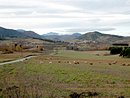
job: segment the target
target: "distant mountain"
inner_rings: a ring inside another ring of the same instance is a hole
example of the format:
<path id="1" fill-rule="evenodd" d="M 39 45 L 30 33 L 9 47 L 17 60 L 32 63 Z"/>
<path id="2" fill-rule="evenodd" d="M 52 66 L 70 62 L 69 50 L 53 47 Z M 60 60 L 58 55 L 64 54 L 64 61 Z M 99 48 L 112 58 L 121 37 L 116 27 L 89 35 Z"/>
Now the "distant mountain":
<path id="1" fill-rule="evenodd" d="M 83 34 L 77 33 L 73 33 L 72 36 L 75 36 L 73 37 L 77 38 Z"/>
<path id="2" fill-rule="evenodd" d="M 59 35 L 59 33 L 54 32 L 50 32 L 46 34 L 43 35 L 48 36 L 55 35 Z"/>
<path id="3" fill-rule="evenodd" d="M 27 37 L 36 38 L 41 38 L 41 36 L 36 33 L 32 31 L 22 31 L 21 33 L 27 36 Z"/>
<path id="4" fill-rule="evenodd" d="M 51 32 L 43 35 L 42 36 L 42 37 L 48 39 L 58 41 L 64 41 L 73 40 L 79 37 L 80 36 L 82 35 L 80 33 L 76 33 L 69 35 L 70 34 L 61 35 L 58 33 Z"/>
<path id="5" fill-rule="evenodd" d="M 84 34 L 77 38 L 77 39 L 82 40 L 97 41 L 95 42 L 107 43 L 120 42 L 124 42 L 125 41 L 126 42 L 130 40 L 130 37 L 119 36 L 117 35 L 104 34 L 97 31 L 93 31 L 95 32 L 89 32 L 85 34 Z"/>
<path id="6" fill-rule="evenodd" d="M 16 30 L 19 32 L 25 32 L 25 30 L 21 29 Z"/>
<path id="7" fill-rule="evenodd" d="M 0 38 L 8 38 L 6 37 L 11 38 L 40 38 L 41 36 L 36 33 L 32 31 L 19 30 L 9 29 L 1 27 L 0 28 Z"/>

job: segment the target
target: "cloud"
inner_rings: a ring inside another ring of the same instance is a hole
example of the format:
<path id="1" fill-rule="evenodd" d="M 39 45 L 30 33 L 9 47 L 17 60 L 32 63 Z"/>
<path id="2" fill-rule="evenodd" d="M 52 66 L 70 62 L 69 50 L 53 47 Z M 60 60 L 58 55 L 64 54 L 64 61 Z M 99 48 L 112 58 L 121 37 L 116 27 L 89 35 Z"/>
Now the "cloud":
<path id="1" fill-rule="evenodd" d="M 68 0 L 66 2 L 62 2 L 62 3 L 67 4 L 74 6 L 75 6 L 84 10 L 89 11 L 95 11 L 96 13 L 96 11 L 105 13 L 108 12 L 116 12 L 116 13 L 120 12 L 124 12 L 124 10 L 129 10 L 130 12 L 130 9 L 127 8 L 130 8 L 129 4 L 130 6 L 129 0 L 74 0 L 76 1 L 70 0 L 72 1 Z"/>
<path id="2" fill-rule="evenodd" d="M 104 32 L 115 33 L 113 34 L 120 32 L 125 31 L 128 35 L 130 31 L 129 27 L 130 21 L 130 0 L 9 0 L 0 0 L 0 25 L 3 26 L 11 28 L 15 28 L 32 29 L 38 31 L 39 34 L 42 34 L 45 30 L 45 32 L 54 30 L 55 31 L 64 31 L 60 33 L 79 32 L 83 32 L 97 30 Z"/>
<path id="3" fill-rule="evenodd" d="M 112 31 L 117 29 L 113 28 L 105 28 L 99 27 L 101 28 L 76 28 L 70 29 L 66 29 L 66 32 L 74 32 L 72 33 L 77 32 L 82 32 L 86 33 L 84 32 L 95 31 Z"/>

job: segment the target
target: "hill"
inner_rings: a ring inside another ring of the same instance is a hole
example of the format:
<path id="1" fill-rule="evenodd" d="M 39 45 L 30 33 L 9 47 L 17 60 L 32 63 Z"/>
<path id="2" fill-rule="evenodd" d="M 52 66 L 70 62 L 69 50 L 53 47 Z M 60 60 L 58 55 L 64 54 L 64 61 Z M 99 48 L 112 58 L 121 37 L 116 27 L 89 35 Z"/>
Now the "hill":
<path id="1" fill-rule="evenodd" d="M 109 43 L 110 44 L 116 42 L 129 42 L 130 38 L 130 37 L 127 37 L 115 35 L 105 34 L 95 31 L 93 32 L 89 32 L 85 34 L 84 34 L 77 38 L 77 39 L 82 40 L 94 41 L 104 43 Z"/>
<path id="2" fill-rule="evenodd" d="M 32 31 L 19 30 L 9 29 L 1 27 L 0 28 L 0 38 L 40 38 L 41 36 L 36 33 Z"/>

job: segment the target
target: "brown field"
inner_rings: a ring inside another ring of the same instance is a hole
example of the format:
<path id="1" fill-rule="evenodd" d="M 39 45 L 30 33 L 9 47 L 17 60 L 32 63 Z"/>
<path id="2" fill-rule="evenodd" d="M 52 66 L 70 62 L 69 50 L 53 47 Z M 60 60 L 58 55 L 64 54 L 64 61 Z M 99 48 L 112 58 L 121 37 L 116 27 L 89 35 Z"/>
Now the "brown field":
<path id="1" fill-rule="evenodd" d="M 27 60 L 26 61 L 13 64 L 6 65 L 0 66 L 0 93 L 1 98 L 10 98 L 9 96 L 15 96 L 11 98 L 130 98 L 130 59 L 128 58 L 122 58 L 117 55 L 109 55 L 109 51 L 93 51 L 81 52 L 71 51 L 61 50 L 63 51 L 58 51 L 57 55 L 56 53 L 49 55 L 38 55 L 37 57 Z M 81 97 L 71 97 L 75 95 L 76 95 Z"/>
<path id="2" fill-rule="evenodd" d="M 0 57 L 0 63 L 3 62 L 11 61 L 14 60 L 19 59 L 25 57 L 29 55 L 34 55 L 38 53 L 25 52 L 13 52 L 15 53 L 7 54 L 2 54 L 1 52 Z"/>

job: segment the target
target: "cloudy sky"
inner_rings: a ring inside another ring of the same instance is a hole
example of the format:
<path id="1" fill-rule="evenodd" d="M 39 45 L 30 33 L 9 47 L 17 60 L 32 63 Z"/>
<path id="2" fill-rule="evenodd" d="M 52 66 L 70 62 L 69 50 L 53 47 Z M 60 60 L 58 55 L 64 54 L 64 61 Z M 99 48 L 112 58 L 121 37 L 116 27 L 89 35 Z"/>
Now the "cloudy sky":
<path id="1" fill-rule="evenodd" d="M 85 33 L 91 31 L 99 31 L 103 33 L 106 33 L 119 35 L 130 36 L 130 0 L 0 0 L 0 26 L 8 28 L 17 29 L 33 30 L 34 31 L 40 34 L 44 34 L 50 32 L 57 32 L 63 34 L 67 33 L 68 34 L 74 33 L 76 32 Z"/>

